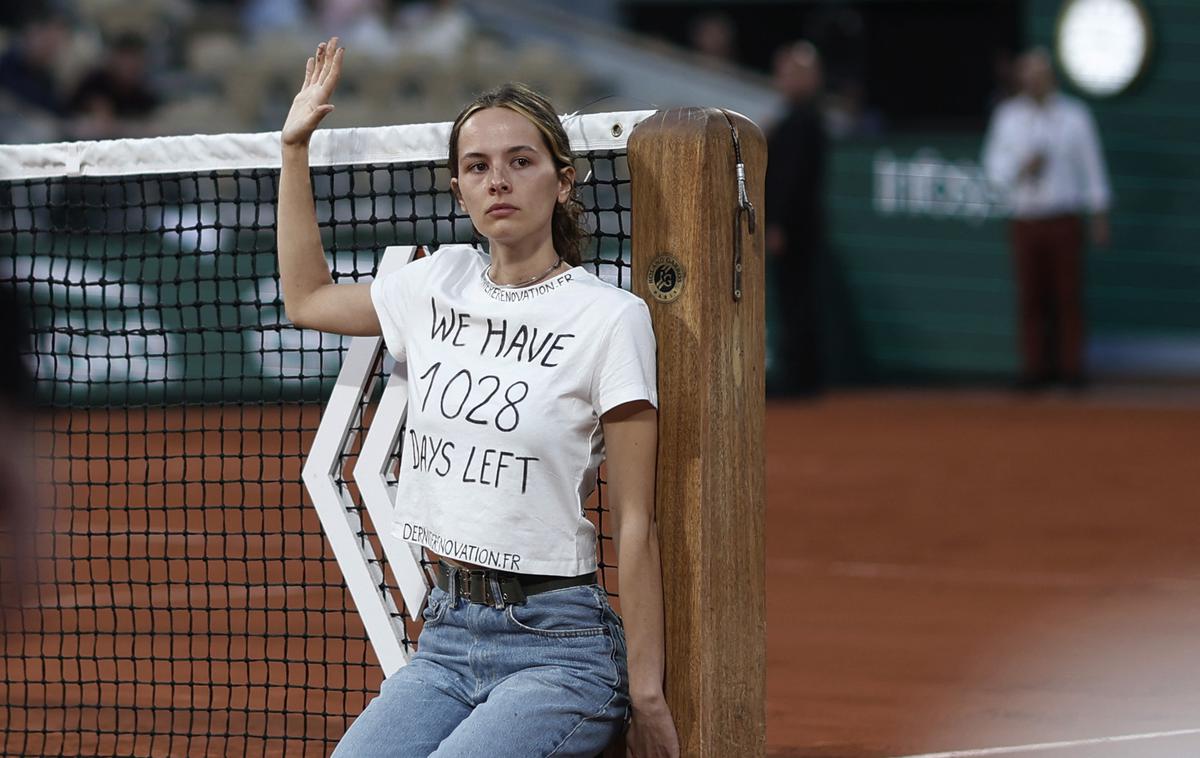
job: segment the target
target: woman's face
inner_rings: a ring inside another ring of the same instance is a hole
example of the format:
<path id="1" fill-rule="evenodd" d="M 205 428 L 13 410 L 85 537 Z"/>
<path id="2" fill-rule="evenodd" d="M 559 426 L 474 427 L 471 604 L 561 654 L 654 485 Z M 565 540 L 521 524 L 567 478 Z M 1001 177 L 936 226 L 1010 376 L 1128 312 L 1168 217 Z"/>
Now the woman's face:
<path id="1" fill-rule="evenodd" d="M 459 133 L 457 162 L 458 176 L 451 180 L 451 186 L 460 204 L 469 214 L 478 232 L 492 241 L 510 245 L 551 236 L 551 219 L 556 203 L 567 201 L 574 178 L 574 168 L 557 169 L 540 131 L 523 115 L 506 107 L 494 107 L 475 112 L 462 126 Z"/>

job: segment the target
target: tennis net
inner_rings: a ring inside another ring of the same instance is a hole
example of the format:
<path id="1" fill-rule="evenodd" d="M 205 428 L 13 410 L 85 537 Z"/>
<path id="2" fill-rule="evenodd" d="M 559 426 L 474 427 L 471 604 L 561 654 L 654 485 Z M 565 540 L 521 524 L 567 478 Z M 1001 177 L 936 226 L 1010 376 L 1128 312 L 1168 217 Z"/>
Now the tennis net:
<path id="1" fill-rule="evenodd" d="M 326 755 L 378 687 L 382 674 L 300 479 L 301 464 L 350 341 L 294 328 L 284 318 L 276 273 L 274 215 L 278 178 L 277 135 L 265 134 L 0 147 L 0 283 L 16 286 L 33 328 L 31 366 L 38 381 L 37 454 L 42 496 L 36 512 L 34 581 L 7 627 L 0 652 L 0 753 L 15 755 Z M 336 281 L 369 280 L 388 245 L 438 245 L 473 241 L 469 219 L 455 209 L 444 161 L 448 124 L 318 132 L 311 150 L 318 219 Z M 606 280 L 629 287 L 630 193 L 624 141 L 643 113 L 585 115 L 568 121 L 584 203 L 595 235 L 584 263 Z M 614 591 L 615 567 L 601 489 L 589 507 L 602 532 L 600 561 L 606 586 Z M 394 594 L 406 646 L 418 632 L 384 564 L 385 590 Z M 386 563 L 365 510 L 360 538 L 375 561 Z M 338 482 L 361 508 L 355 484 L 347 476 Z M 369 420 L 374 394 L 365 396 L 359 419 Z M 375 370 L 381 378 L 390 370 L 384 357 Z"/>

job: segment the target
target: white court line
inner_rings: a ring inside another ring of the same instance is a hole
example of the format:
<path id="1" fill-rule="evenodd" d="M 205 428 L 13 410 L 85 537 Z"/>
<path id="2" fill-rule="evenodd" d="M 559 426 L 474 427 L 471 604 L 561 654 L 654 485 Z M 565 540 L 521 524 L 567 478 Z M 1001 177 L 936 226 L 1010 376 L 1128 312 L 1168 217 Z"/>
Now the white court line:
<path id="1" fill-rule="evenodd" d="M 1200 728 L 1115 736 L 1056 742 L 1036 743 L 1021 745 L 961 750 L 900 756 L 894 758 L 974 758 L 980 756 L 989 756 L 1010 754 L 1035 750 L 1051 750 L 1085 746 L 1193 735 L 1200 735 Z"/>

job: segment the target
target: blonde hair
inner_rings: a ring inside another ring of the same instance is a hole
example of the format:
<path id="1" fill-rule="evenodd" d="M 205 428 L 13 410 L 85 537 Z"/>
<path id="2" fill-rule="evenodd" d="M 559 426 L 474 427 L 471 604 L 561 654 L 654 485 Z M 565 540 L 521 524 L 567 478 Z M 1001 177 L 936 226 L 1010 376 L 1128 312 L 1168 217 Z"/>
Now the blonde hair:
<path id="1" fill-rule="evenodd" d="M 495 107 L 504 107 L 525 116 L 540 132 L 557 170 L 574 165 L 569 140 L 552 104 L 542 95 L 526 85 L 519 83 L 507 83 L 479 95 L 459 113 L 453 124 L 449 140 L 449 165 L 451 176 L 458 178 L 458 143 L 462 125 L 478 111 Z M 582 224 L 583 207 L 578 198 L 576 189 L 573 185 L 566 201 L 555 205 L 551 222 L 553 244 L 556 252 L 570 265 L 575 266 L 581 263 L 582 248 L 588 233 Z"/>

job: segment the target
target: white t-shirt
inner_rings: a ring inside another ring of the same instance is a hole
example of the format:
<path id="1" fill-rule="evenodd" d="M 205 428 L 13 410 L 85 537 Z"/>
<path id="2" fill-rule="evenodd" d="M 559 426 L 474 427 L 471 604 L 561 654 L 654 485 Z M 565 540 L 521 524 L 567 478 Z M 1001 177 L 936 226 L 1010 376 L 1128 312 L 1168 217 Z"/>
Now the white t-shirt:
<path id="1" fill-rule="evenodd" d="M 639 297 L 603 281 L 581 267 L 573 267 L 543 282 L 520 289 L 497 288 L 483 279 L 489 256 L 466 245 L 447 246 L 373 282 L 371 292 L 388 351 L 399 361 L 407 361 L 408 409 L 393 528 L 398 539 L 425 546 L 442 556 L 513 572 L 573 576 L 596 569 L 596 533 L 582 506 L 595 487 L 604 449 L 600 415 L 619 404 L 644 399 L 657 406 L 655 344 L 648 308 Z"/>

